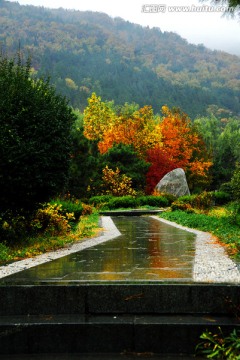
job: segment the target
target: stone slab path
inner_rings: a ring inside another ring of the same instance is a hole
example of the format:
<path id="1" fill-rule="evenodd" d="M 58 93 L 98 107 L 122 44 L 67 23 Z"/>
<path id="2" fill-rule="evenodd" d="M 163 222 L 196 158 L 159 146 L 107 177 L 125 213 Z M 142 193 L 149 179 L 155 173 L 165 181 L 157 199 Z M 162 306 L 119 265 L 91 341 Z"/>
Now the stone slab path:
<path id="1" fill-rule="evenodd" d="M 195 247 L 196 245 L 193 273 L 193 282 L 200 283 L 240 283 L 240 272 L 236 263 L 230 259 L 225 250 L 224 247 L 214 241 L 214 238 L 208 233 L 193 229 L 190 229 L 160 218 L 156 216 L 152 216 L 153 218 L 179 228 L 195 234 L 196 238 Z M 0 278 L 3 278 L 7 276 L 62 257 L 94 246 L 112 239 L 121 235 L 121 234 L 112 221 L 111 217 L 107 216 L 102 216 L 102 226 L 103 230 L 100 236 L 82 241 L 74 244 L 66 248 L 44 254 L 31 258 L 15 262 L 5 266 L 0 266 Z"/>

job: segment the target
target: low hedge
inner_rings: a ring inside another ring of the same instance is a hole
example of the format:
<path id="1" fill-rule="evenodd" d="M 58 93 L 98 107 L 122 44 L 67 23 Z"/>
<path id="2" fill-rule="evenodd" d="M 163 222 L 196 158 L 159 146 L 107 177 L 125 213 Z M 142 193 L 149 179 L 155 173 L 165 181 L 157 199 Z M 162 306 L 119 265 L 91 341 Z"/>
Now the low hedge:
<path id="1" fill-rule="evenodd" d="M 166 207 L 170 205 L 170 202 L 166 197 L 162 196 L 156 196 L 151 195 L 147 196 L 142 196 L 138 198 L 140 205 L 140 206 L 149 205 L 147 206 L 158 207 Z"/>
<path id="2" fill-rule="evenodd" d="M 173 198 L 172 197 L 162 196 L 155 196 L 151 195 L 147 196 L 141 196 L 137 197 L 131 196 L 116 197 L 109 195 L 103 195 L 101 196 L 95 196 L 89 199 L 89 204 L 96 206 L 100 206 L 101 208 L 101 205 L 108 209 L 127 208 L 136 208 L 140 206 L 163 207 L 171 206 L 170 205 L 173 200 Z"/>
<path id="3" fill-rule="evenodd" d="M 95 196 L 90 198 L 88 202 L 91 206 L 92 205 L 96 206 L 108 203 L 110 200 L 114 198 L 112 195 L 98 195 L 100 196 Z"/>
<path id="4" fill-rule="evenodd" d="M 110 200 L 107 205 L 109 209 L 126 208 L 135 208 L 139 207 L 140 204 L 138 198 L 137 198 L 130 196 L 124 196 L 122 197 L 115 197 L 111 199 Z"/>

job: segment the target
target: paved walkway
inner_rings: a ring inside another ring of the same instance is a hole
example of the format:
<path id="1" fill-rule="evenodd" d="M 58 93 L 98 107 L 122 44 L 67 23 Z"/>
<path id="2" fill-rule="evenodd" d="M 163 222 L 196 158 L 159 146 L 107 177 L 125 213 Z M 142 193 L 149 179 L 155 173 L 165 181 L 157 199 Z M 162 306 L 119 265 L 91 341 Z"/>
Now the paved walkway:
<path id="1" fill-rule="evenodd" d="M 187 228 L 160 218 L 156 216 L 152 216 L 153 218 L 176 227 L 190 232 L 196 234 L 196 246 L 193 273 L 193 282 L 212 283 L 240 283 L 240 272 L 236 264 L 229 257 L 226 253 L 224 247 L 216 243 L 213 238 L 209 233 Z M 67 248 L 40 255 L 36 257 L 15 262 L 6 266 L 0 267 L 0 278 L 3 278 L 7 276 L 62 257 L 89 248 L 117 237 L 122 234 L 120 233 L 109 216 L 102 216 L 102 224 L 103 230 L 100 236 L 75 243 Z"/>

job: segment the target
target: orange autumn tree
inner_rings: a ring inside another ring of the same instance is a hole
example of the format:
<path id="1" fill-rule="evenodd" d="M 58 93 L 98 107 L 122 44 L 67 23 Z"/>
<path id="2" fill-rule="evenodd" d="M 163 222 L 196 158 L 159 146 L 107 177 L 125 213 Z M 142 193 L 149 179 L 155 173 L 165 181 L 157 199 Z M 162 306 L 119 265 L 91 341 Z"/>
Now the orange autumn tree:
<path id="1" fill-rule="evenodd" d="M 145 158 L 148 149 L 158 145 L 161 143 L 161 135 L 159 125 L 154 118 L 153 110 L 152 110 L 151 106 L 145 106 L 133 112 L 133 114 L 127 116 L 122 114 L 118 116 L 113 126 L 109 126 L 107 130 L 104 132 L 102 140 L 99 143 L 99 149 L 102 154 L 106 152 L 115 144 L 122 143 L 126 145 L 132 145 L 137 153 L 141 158 Z"/>
<path id="2" fill-rule="evenodd" d="M 115 145 L 122 143 L 126 145 L 132 145 L 137 153 L 141 157 L 145 157 L 148 149 L 160 144 L 161 136 L 159 124 L 154 117 L 153 111 L 150 106 L 145 106 L 141 109 L 131 108 L 131 105 L 127 104 L 123 108 L 118 115 L 114 111 L 112 102 L 104 103 L 94 92 L 88 100 L 88 105 L 84 112 L 84 136 L 90 140 L 97 140 L 100 153 L 103 154 Z"/>
<path id="3" fill-rule="evenodd" d="M 179 110 L 170 110 L 167 106 L 163 106 L 162 111 L 164 116 L 160 124 L 160 129 L 162 136 L 163 147 L 162 148 L 162 154 L 168 157 L 170 161 L 176 165 L 176 167 L 180 167 L 184 169 L 187 175 L 189 183 L 189 187 L 192 188 L 194 183 L 204 184 L 207 185 L 209 181 L 208 171 L 212 164 L 210 157 L 206 149 L 206 147 L 200 135 L 192 124 L 188 116 Z"/>

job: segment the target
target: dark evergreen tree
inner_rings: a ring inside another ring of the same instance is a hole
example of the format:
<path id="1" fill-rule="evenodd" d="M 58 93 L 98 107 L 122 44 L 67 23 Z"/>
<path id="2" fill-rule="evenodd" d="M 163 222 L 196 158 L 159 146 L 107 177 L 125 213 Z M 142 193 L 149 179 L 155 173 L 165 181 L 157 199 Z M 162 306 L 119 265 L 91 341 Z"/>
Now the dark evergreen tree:
<path id="1" fill-rule="evenodd" d="M 40 202 L 48 201 L 50 197 L 54 196 L 62 191 L 67 181 L 71 146 L 70 130 L 75 117 L 65 98 L 56 94 L 55 89 L 49 84 L 49 80 L 31 78 L 30 63 L 29 58 L 24 65 L 19 54 L 17 61 L 1 55 L 0 60 L 0 124 L 1 128 L 0 137 L 0 203 L 1 209 L 32 209 Z"/>
<path id="2" fill-rule="evenodd" d="M 84 198 L 98 194 L 100 190 L 101 179 L 102 175 L 102 168 L 100 158 L 101 157 L 99 153 L 96 141 L 89 141 L 83 134 L 83 115 L 77 112 L 77 119 L 73 125 L 71 133 L 73 144 L 71 159 L 70 170 L 70 176 L 68 190 L 71 196 L 78 198 L 84 199 Z"/>

